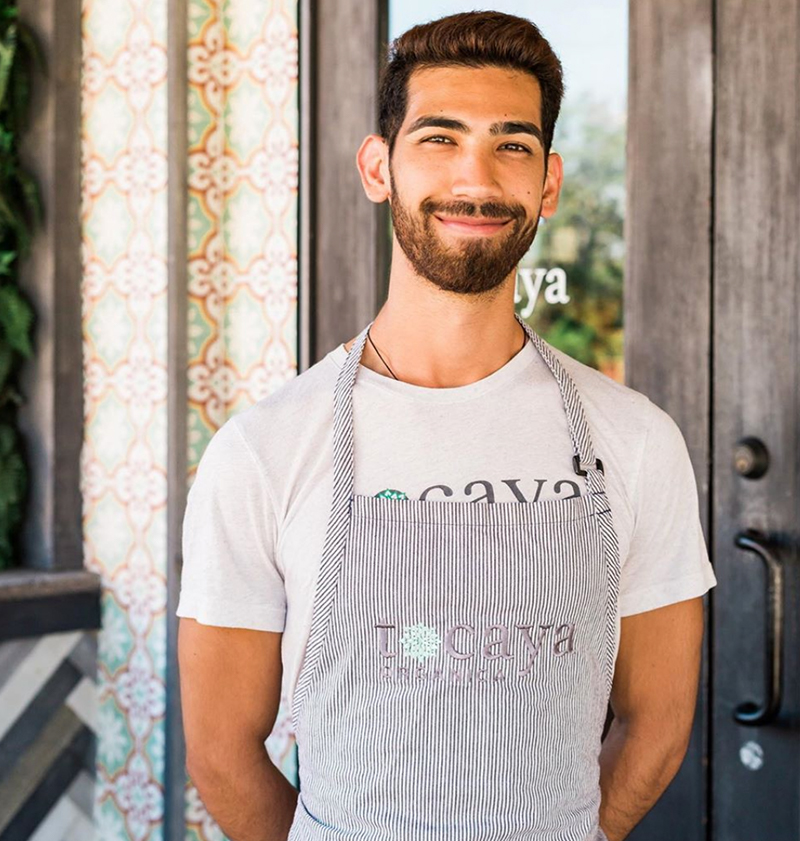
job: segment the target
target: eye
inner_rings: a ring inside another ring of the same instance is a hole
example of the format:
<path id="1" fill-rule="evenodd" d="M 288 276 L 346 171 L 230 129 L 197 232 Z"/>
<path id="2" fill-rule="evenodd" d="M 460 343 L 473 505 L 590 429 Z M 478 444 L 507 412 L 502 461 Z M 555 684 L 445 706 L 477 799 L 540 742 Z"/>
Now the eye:
<path id="1" fill-rule="evenodd" d="M 532 154 L 530 150 L 526 147 L 520 144 L 511 142 L 503 145 L 508 146 L 515 146 L 519 150 L 527 154 Z"/>
<path id="2" fill-rule="evenodd" d="M 443 145 L 438 141 L 444 141 L 448 144 L 452 143 L 451 139 L 445 136 L 435 135 L 423 139 L 420 143 L 433 142 L 437 145 Z M 533 154 L 528 148 L 521 144 L 513 142 L 508 142 L 502 146 L 515 147 L 512 151 L 521 152 L 525 154 L 531 155 Z"/>

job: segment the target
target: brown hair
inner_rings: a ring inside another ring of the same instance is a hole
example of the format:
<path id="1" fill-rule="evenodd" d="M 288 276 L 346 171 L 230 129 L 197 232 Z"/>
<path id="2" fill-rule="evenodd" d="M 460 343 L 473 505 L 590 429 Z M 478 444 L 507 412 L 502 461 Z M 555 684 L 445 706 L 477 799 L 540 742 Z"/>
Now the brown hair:
<path id="1" fill-rule="evenodd" d="M 414 69 L 432 66 L 461 66 L 472 67 L 495 66 L 526 71 L 538 80 L 541 92 L 541 114 L 545 156 L 545 169 L 555 126 L 565 89 L 560 61 L 536 25 L 524 18 L 494 11 L 477 11 L 454 14 L 412 27 L 391 43 L 379 83 L 379 132 L 389 146 L 390 157 L 406 112 L 408 81 Z"/>

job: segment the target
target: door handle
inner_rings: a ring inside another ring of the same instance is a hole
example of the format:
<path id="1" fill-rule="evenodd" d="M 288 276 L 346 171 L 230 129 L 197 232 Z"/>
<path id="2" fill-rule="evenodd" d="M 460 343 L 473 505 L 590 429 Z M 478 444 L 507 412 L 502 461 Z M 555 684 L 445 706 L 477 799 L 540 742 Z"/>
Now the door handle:
<path id="1" fill-rule="evenodd" d="M 737 534 L 734 541 L 737 547 L 754 554 L 763 562 L 766 574 L 766 603 L 767 619 L 765 661 L 766 677 L 766 697 L 762 705 L 748 700 L 738 705 L 734 712 L 734 718 L 737 723 L 748 726 L 757 726 L 771 721 L 779 712 L 782 699 L 782 671 L 784 594 L 783 568 L 780 559 L 770 549 L 766 539 L 760 532 L 749 529 Z"/>

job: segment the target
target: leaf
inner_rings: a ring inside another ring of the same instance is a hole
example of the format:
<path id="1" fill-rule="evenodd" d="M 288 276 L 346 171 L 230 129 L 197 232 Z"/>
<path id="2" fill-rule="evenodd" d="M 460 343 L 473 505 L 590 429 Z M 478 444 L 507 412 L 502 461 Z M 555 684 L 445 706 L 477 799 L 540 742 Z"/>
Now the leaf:
<path id="1" fill-rule="evenodd" d="M 0 191 L 0 220 L 5 220 L 6 224 L 16 233 L 19 254 L 23 257 L 28 255 L 30 251 L 31 236 L 22 209 L 17 206 L 13 198 L 10 194 L 11 190 L 5 189 L 5 195 Z"/>
<path id="2" fill-rule="evenodd" d="M 12 250 L 0 252 L 0 276 L 11 276 L 11 267 L 17 256 L 17 252 Z"/>
<path id="3" fill-rule="evenodd" d="M 35 225 L 40 226 L 43 221 L 43 208 L 41 200 L 39 188 L 36 182 L 29 172 L 21 168 L 17 172 L 17 177 L 24 203 Z"/>
<path id="4" fill-rule="evenodd" d="M 0 39 L 0 109 L 4 107 L 6 93 L 14 62 L 17 44 L 17 25 L 13 22 L 7 28 Z"/>
<path id="5" fill-rule="evenodd" d="M 0 458 L 5 458 L 13 449 L 15 444 L 16 434 L 14 427 L 6 423 L 2 423 L 0 426 Z"/>
<path id="6" fill-rule="evenodd" d="M 2 390 L 9 374 L 13 360 L 13 353 L 9 344 L 0 337 L 0 390 Z"/>
<path id="7" fill-rule="evenodd" d="M 19 55 L 10 78 L 11 86 L 8 98 L 9 118 L 18 139 L 28 127 L 31 97 L 30 72 L 28 66 L 19 60 Z"/>
<path id="8" fill-rule="evenodd" d="M 4 184 L 4 189 L 0 191 L 0 218 L 4 219 L 10 227 L 15 227 L 15 221 L 14 214 L 6 199 L 7 191 Z"/>
<path id="9" fill-rule="evenodd" d="M 18 360 L 16 353 L 29 357 L 33 354 L 31 338 L 36 314 L 15 282 L 16 261 L 29 252 L 33 229 L 41 224 L 43 217 L 42 198 L 36 179 L 21 167 L 19 152 L 30 112 L 32 83 L 37 69 L 47 72 L 46 56 L 34 29 L 18 21 L 17 3 L 13 0 L 0 0 L 0 417 L 10 421 L 25 400 L 14 383 L 14 371 Z M 23 518 L 22 502 L 27 488 L 28 477 L 20 435 L 12 423 L 0 421 L 0 570 L 16 564 L 14 536 Z"/>
<path id="10" fill-rule="evenodd" d="M 0 501 L 5 505 L 15 505 L 21 501 L 26 487 L 26 470 L 21 454 L 17 448 L 18 444 L 15 439 L 14 444 L 15 448 L 0 457 Z M 11 429 L 9 425 L 3 424 L 6 428 Z M 13 438 L 19 437 L 15 433 Z"/>
<path id="11" fill-rule="evenodd" d="M 0 8 L 0 20 L 13 21 L 17 19 L 18 15 L 18 10 L 15 3 L 11 3 L 6 0 L 9 4 L 1 7 Z"/>
<path id="12" fill-rule="evenodd" d="M 4 329 L 6 340 L 11 347 L 26 357 L 31 357 L 32 349 L 29 336 L 34 318 L 33 310 L 16 287 L 8 284 L 0 288 L 0 325 Z"/>
<path id="13" fill-rule="evenodd" d="M 0 153 L 9 156 L 13 148 L 14 136 L 12 132 L 0 124 Z M 3 162 L 5 169 L 9 169 L 10 159 Z"/>

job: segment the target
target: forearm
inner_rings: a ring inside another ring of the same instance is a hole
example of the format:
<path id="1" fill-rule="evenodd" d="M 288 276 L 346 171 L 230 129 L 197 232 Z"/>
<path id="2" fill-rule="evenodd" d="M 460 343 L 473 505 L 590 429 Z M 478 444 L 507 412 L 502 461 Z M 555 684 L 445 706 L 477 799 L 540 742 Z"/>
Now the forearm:
<path id="1" fill-rule="evenodd" d="M 602 795 L 600 813 L 600 824 L 610 841 L 622 841 L 652 807 L 677 773 L 685 754 L 685 744 L 665 738 L 663 733 L 658 734 L 652 729 L 638 730 L 615 719 L 603 743 L 600 756 L 600 783 Z"/>
<path id="2" fill-rule="evenodd" d="M 259 751 L 254 750 L 251 756 L 242 753 L 235 763 L 222 770 L 195 772 L 192 779 L 206 808 L 230 841 L 286 841 L 296 808 L 298 792 L 273 763 L 265 748 Z"/>

